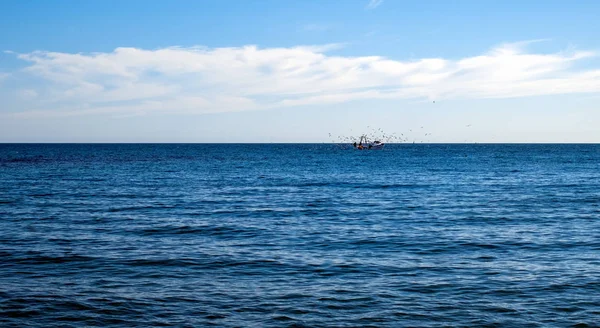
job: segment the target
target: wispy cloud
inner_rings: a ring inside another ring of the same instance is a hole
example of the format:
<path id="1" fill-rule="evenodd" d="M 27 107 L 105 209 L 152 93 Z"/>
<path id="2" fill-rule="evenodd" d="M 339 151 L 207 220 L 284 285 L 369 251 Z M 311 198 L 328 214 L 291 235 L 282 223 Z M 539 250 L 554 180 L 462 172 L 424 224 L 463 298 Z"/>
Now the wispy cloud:
<path id="1" fill-rule="evenodd" d="M 370 0 L 366 7 L 366 9 L 374 9 L 381 5 L 383 2 L 383 0 Z"/>
<path id="2" fill-rule="evenodd" d="M 54 115 L 79 115 L 108 113 L 118 115 L 156 111 L 195 113 L 207 113 L 250 110 L 305 105 L 322 105 L 364 99 L 448 99 L 502 98 L 560 94 L 600 92 L 600 67 L 577 69 L 577 63 L 596 54 L 588 51 L 565 51 L 554 53 L 532 53 L 525 50 L 525 43 L 500 45 L 483 54 L 457 59 L 431 58 L 403 61 L 377 56 L 350 57 L 332 55 L 327 52 L 340 45 L 311 46 L 284 48 L 260 48 L 253 46 L 222 48 L 191 47 L 187 48 L 176 47 L 152 50 L 133 48 L 118 48 L 111 52 L 101 53 L 68 53 L 40 51 L 17 55 L 21 59 L 30 63 L 22 73 L 33 79 L 22 95 L 28 95 L 31 101 L 38 101 L 37 110 L 17 114 L 26 117 Z"/>
<path id="3" fill-rule="evenodd" d="M 18 94 L 21 98 L 26 99 L 33 99 L 37 97 L 38 95 L 38 94 L 35 90 L 29 89 L 21 89 L 23 90 L 19 90 Z"/>

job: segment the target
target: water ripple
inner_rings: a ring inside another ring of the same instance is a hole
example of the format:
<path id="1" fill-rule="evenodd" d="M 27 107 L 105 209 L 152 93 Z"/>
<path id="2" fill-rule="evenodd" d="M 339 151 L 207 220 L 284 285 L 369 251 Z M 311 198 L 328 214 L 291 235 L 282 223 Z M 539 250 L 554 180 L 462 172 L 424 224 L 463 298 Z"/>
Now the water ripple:
<path id="1" fill-rule="evenodd" d="M 597 233 L 600 229 L 600 145 L 392 145 L 381 152 L 358 152 L 325 145 L 75 145 L 0 145 L 0 326 L 5 327 L 146 327 L 150 326 L 207 327 L 597 327 L 600 298 L 600 244 Z"/>

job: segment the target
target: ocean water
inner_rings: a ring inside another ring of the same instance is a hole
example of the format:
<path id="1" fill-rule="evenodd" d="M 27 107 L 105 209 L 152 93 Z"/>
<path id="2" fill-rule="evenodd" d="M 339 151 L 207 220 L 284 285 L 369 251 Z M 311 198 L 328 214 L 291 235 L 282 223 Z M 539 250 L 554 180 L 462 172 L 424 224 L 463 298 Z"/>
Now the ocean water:
<path id="1" fill-rule="evenodd" d="M 600 320 L 600 145 L 405 144 L 388 146 L 382 151 L 359 151 L 329 144 L 64 144 L 0 144 L 0 327 L 147 327 L 151 326 L 214 327 L 597 327 Z"/>

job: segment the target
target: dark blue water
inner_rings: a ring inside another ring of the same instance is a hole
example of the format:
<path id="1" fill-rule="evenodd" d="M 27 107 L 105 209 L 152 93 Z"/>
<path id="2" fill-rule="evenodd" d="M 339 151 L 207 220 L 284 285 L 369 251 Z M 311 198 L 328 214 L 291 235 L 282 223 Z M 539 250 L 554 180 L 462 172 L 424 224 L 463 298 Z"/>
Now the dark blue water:
<path id="1" fill-rule="evenodd" d="M 593 327 L 600 321 L 600 145 L 388 145 L 384 151 L 358 151 L 327 145 L 13 145 L 0 145 L 0 327 L 146 327 L 151 326 L 204 327 L 409 327 Z"/>

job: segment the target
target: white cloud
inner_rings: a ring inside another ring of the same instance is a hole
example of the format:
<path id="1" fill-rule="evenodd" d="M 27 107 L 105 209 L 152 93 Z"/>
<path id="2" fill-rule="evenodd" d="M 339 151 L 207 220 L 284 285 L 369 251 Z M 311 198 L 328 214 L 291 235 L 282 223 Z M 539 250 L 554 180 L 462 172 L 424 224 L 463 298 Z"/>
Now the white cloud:
<path id="1" fill-rule="evenodd" d="M 39 101 L 38 110 L 17 114 L 25 117 L 51 115 L 76 115 L 109 113 L 123 115 L 156 111 L 204 113 L 249 110 L 290 106 L 331 104 L 362 99 L 398 99 L 501 98 L 573 93 L 600 92 L 600 68 L 576 69 L 576 63 L 597 54 L 586 51 L 575 51 L 546 54 L 529 53 L 524 50 L 525 43 L 501 45 L 484 54 L 455 60 L 436 58 L 402 61 L 376 56 L 350 57 L 330 55 L 328 51 L 340 46 L 334 45 L 263 49 L 253 46 L 222 48 L 191 47 L 187 48 L 176 47 L 151 50 L 132 48 L 117 48 L 113 52 L 80 54 L 40 51 L 17 55 L 21 59 L 30 62 L 24 71 L 36 79 L 32 84 L 40 87 L 28 87 L 26 93 Z"/>
<path id="2" fill-rule="evenodd" d="M 381 5 L 383 2 L 383 0 L 370 0 L 366 7 L 368 9 L 374 9 Z"/>

